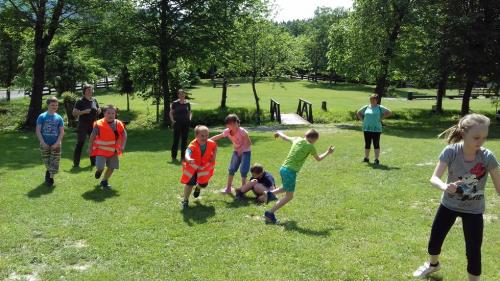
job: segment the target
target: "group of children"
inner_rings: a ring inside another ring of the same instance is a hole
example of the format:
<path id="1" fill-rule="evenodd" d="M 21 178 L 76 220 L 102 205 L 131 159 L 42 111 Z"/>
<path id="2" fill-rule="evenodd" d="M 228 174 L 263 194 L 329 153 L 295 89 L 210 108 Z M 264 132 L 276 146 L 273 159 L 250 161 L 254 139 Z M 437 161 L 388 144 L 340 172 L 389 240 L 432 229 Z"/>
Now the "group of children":
<path id="1" fill-rule="evenodd" d="M 466 247 L 468 280 L 473 281 L 479 280 L 481 272 L 481 248 L 483 236 L 483 215 L 485 208 L 485 187 L 488 173 L 492 178 L 495 189 L 500 195 L 500 179 L 499 164 L 492 152 L 482 146 L 487 138 L 490 121 L 486 116 L 478 114 L 470 114 L 461 118 L 457 124 L 444 132 L 449 145 L 445 147 L 439 157 L 439 161 L 430 180 L 432 185 L 442 191 L 441 202 L 432 225 L 428 247 L 429 260 L 417 269 L 412 275 L 417 278 L 425 278 L 441 268 L 439 257 L 445 238 L 457 218 L 461 216 Z M 185 185 L 182 204 L 183 208 L 189 208 L 189 198 L 194 188 L 193 197 L 197 198 L 213 176 L 216 163 L 217 146 L 216 141 L 227 136 L 232 141 L 234 150 L 228 170 L 227 184 L 224 193 L 232 193 L 232 184 L 235 173 L 240 169 L 241 179 L 241 186 L 235 190 L 237 199 L 241 199 L 251 190 L 255 193 L 257 202 L 267 202 L 277 199 L 276 194 L 285 193 L 270 210 L 265 211 L 264 216 L 267 222 L 277 223 L 275 212 L 293 199 L 297 175 L 309 155 L 320 161 L 333 152 L 335 148 L 331 146 L 319 156 L 314 146 L 319 137 L 318 132 L 313 129 L 308 130 L 303 137 L 290 137 L 281 132 L 277 132 L 273 135 L 291 143 L 291 148 L 280 169 L 282 187 L 276 188 L 274 177 L 259 164 L 250 167 L 251 155 L 251 141 L 247 131 L 241 127 L 237 115 L 231 114 L 225 118 L 226 129 L 221 133 L 209 139 L 209 129 L 201 124 L 195 127 L 195 138 L 188 146 L 183 163 L 181 181 Z M 118 157 L 125 148 L 127 136 L 123 123 L 116 119 L 116 109 L 111 105 L 104 107 L 104 118 L 97 121 L 92 132 L 89 153 L 96 156 L 96 178 L 100 178 L 106 165 L 107 169 L 101 182 L 102 188 L 110 188 L 108 181 L 114 169 L 118 169 L 119 165 Z M 61 154 L 61 145 L 64 134 L 64 121 L 57 113 L 58 100 L 54 97 L 47 100 L 48 110 L 40 115 L 37 121 L 36 134 L 40 142 L 40 150 L 46 169 L 45 182 L 51 187 L 54 183 L 54 176 L 58 171 Z M 448 177 L 445 183 L 440 179 L 448 168 Z M 247 183 L 247 175 L 250 170 L 252 176 Z"/>
<path id="2" fill-rule="evenodd" d="M 88 153 L 96 158 L 95 165 L 96 167 L 95 178 L 100 179 L 103 172 L 107 166 L 107 168 L 99 185 L 108 190 L 112 188 L 108 181 L 114 170 L 119 168 L 119 161 L 118 157 L 125 148 L 127 138 L 127 134 L 123 123 L 115 118 L 117 110 L 113 105 L 108 105 L 103 108 L 104 118 L 97 120 L 94 124 L 92 133 L 90 139 Z M 51 97 L 46 100 L 47 106 L 47 111 L 38 116 L 36 128 L 36 134 L 40 143 L 41 156 L 46 168 L 45 178 L 45 182 L 47 186 L 51 187 L 55 184 L 54 179 L 54 175 L 58 173 L 61 154 L 61 146 L 64 135 L 64 122 L 62 117 L 57 113 L 59 101 L 56 97 Z"/>
<path id="3" fill-rule="evenodd" d="M 319 138 L 318 132 L 313 129 L 307 131 L 304 138 L 300 137 L 290 137 L 281 132 L 276 132 L 275 136 L 291 143 L 291 149 L 280 170 L 283 187 L 276 188 L 274 178 L 270 173 L 265 171 L 262 165 L 256 163 L 250 168 L 251 158 L 251 141 L 247 131 L 241 127 L 239 118 L 234 114 L 230 114 L 225 119 L 226 128 L 223 132 L 208 139 L 209 132 L 207 126 L 196 126 L 195 131 L 195 138 L 186 150 L 181 181 L 185 185 L 182 204 L 183 208 L 188 208 L 190 195 L 194 187 L 193 197 L 198 198 L 201 188 L 205 188 L 214 171 L 217 148 L 216 141 L 227 136 L 233 144 L 233 151 L 228 171 L 227 185 L 223 192 L 227 194 L 232 193 L 232 184 L 235 173 L 240 169 L 241 179 L 241 186 L 235 190 L 237 199 L 243 199 L 246 193 L 252 190 L 256 197 L 257 202 L 265 203 L 277 199 L 276 194 L 284 193 L 284 197 L 276 202 L 272 208 L 264 213 L 265 220 L 272 223 L 277 223 L 275 212 L 293 199 L 297 174 L 310 154 L 319 162 L 333 152 L 335 148 L 331 146 L 321 155 L 317 154 L 314 144 Z M 249 170 L 252 176 L 247 183 L 247 177 Z"/>

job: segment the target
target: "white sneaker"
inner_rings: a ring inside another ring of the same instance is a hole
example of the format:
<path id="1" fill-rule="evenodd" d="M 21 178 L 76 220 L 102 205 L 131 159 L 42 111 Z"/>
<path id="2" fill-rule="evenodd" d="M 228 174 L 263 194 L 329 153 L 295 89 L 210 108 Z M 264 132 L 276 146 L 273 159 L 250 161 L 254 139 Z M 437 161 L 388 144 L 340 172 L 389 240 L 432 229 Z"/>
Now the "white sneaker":
<path id="1" fill-rule="evenodd" d="M 426 278 L 428 275 L 441 269 L 441 267 L 440 263 L 436 266 L 430 266 L 430 262 L 426 262 L 421 266 L 413 273 L 413 277 L 417 278 L 422 279 Z"/>

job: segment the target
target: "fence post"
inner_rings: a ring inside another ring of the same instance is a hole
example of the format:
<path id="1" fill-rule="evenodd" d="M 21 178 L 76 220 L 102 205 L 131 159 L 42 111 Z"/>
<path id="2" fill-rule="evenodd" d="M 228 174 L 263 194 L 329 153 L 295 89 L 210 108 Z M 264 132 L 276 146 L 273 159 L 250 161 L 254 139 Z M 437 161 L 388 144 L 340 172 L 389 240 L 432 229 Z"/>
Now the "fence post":
<path id="1" fill-rule="evenodd" d="M 322 101 L 322 106 L 321 107 L 323 111 L 328 111 L 327 108 L 327 102 L 326 101 Z"/>

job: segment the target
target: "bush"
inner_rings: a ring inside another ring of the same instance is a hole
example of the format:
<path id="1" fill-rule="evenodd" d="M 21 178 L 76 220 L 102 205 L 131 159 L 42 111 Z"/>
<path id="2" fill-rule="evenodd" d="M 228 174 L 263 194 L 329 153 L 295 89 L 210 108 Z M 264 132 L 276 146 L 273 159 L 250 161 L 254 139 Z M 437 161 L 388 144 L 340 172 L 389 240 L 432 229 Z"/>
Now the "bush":
<path id="1" fill-rule="evenodd" d="M 191 123 L 193 127 L 197 125 L 216 126 L 224 126 L 224 119 L 228 114 L 233 113 L 237 115 L 240 119 L 241 124 L 247 124 L 256 125 L 257 123 L 256 111 L 254 109 L 242 108 L 229 108 L 225 109 L 215 109 L 193 110 L 193 117 Z M 261 116 L 261 120 L 266 120 L 265 116 Z"/>
<path id="2" fill-rule="evenodd" d="M 61 96 L 63 100 L 64 109 L 65 109 L 67 117 L 68 123 L 68 127 L 76 127 L 77 123 L 77 121 L 73 115 L 72 113 L 74 105 L 77 100 L 79 96 L 77 95 L 73 92 L 65 91 Z"/>

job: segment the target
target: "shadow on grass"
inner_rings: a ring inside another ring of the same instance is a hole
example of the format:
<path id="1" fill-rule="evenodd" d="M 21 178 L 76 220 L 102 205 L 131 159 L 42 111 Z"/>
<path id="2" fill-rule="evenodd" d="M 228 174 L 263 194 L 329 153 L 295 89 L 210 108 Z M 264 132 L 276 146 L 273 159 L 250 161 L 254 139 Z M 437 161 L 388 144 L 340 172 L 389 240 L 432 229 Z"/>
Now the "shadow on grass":
<path id="1" fill-rule="evenodd" d="M 27 193 L 26 196 L 30 198 L 39 198 L 44 195 L 47 195 L 53 192 L 55 188 L 54 186 L 50 187 L 45 184 L 46 183 L 42 183 Z"/>
<path id="2" fill-rule="evenodd" d="M 214 216 L 215 214 L 215 208 L 212 206 L 206 206 L 197 201 L 195 201 L 195 206 L 191 206 L 186 209 L 182 209 L 181 212 L 183 216 L 183 221 L 188 225 L 193 227 L 194 223 L 198 224 L 202 224 L 207 222 L 209 218 Z"/>
<path id="3" fill-rule="evenodd" d="M 368 163 L 366 164 L 372 168 L 372 169 L 379 170 L 400 170 L 400 168 L 398 167 L 392 167 L 382 164 L 377 164 L 379 165 L 372 163 Z"/>
<path id="4" fill-rule="evenodd" d="M 118 191 L 114 190 L 115 189 L 109 190 L 104 190 L 99 187 L 101 186 L 96 186 L 94 189 L 86 192 L 81 195 L 85 200 L 90 200 L 96 202 L 103 202 L 108 199 L 114 197 L 118 197 L 119 195 Z"/>
<path id="5" fill-rule="evenodd" d="M 224 202 L 228 208 L 238 208 L 248 206 L 250 205 L 249 199 L 247 198 L 237 199 L 232 193 L 231 196 L 234 199 L 230 202 L 224 201 Z"/>
<path id="6" fill-rule="evenodd" d="M 427 279 L 431 281 L 442 281 L 443 279 L 443 277 L 441 276 L 429 276 Z"/>
<path id="7" fill-rule="evenodd" d="M 285 229 L 283 230 L 288 231 L 299 232 L 297 233 L 313 236 L 325 236 L 323 237 L 330 236 L 331 228 L 330 228 L 322 230 L 314 230 L 305 228 L 298 226 L 297 222 L 295 221 L 287 221 L 281 224 L 280 224 Z"/>
<path id="8" fill-rule="evenodd" d="M 73 174 L 77 174 L 83 172 L 87 172 L 92 171 L 94 167 L 89 165 L 90 166 L 82 167 L 71 167 L 71 169 L 67 170 L 64 171 Z"/>

